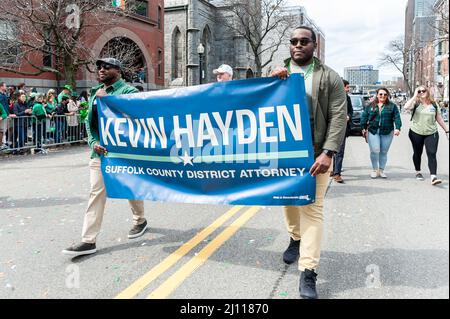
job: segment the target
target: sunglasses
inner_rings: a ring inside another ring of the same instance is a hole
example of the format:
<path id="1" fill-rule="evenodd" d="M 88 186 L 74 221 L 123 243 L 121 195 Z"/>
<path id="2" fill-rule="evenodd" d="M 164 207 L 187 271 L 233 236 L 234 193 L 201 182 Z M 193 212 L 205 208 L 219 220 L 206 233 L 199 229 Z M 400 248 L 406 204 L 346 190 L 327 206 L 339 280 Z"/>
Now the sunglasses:
<path id="1" fill-rule="evenodd" d="M 428 92 L 425 90 L 418 90 L 419 95 L 420 94 Z"/>
<path id="2" fill-rule="evenodd" d="M 378 96 L 388 96 L 388 94 L 384 93 L 378 93 Z"/>
<path id="3" fill-rule="evenodd" d="M 290 41 L 291 45 L 295 46 L 298 45 L 299 42 L 301 46 L 307 46 L 309 43 L 314 42 L 312 39 L 306 38 L 299 38 L 301 39 L 295 38 L 291 38 Z"/>
<path id="4" fill-rule="evenodd" d="M 99 72 L 102 68 L 106 70 L 109 70 L 116 67 L 114 66 L 109 64 L 103 63 L 98 65 L 97 64 L 97 69 Z"/>

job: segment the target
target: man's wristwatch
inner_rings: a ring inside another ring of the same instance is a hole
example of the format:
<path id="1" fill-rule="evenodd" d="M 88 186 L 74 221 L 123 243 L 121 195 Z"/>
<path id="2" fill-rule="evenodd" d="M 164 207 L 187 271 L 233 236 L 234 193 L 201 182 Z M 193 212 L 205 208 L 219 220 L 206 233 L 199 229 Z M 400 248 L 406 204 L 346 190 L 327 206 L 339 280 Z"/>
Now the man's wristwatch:
<path id="1" fill-rule="evenodd" d="M 335 152 L 331 150 L 324 149 L 322 153 L 329 157 L 330 158 L 334 157 L 332 156 L 337 152 Z"/>

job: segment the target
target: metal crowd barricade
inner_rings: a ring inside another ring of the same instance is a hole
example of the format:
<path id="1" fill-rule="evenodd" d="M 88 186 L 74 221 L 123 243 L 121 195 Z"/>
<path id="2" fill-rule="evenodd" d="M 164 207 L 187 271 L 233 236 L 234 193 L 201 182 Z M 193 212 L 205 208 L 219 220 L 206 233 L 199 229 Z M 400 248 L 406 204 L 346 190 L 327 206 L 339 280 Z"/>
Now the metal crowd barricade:
<path id="1" fill-rule="evenodd" d="M 87 141 L 87 133 L 84 122 L 81 119 L 80 114 L 74 115 L 55 115 L 49 118 L 39 120 L 34 116 L 11 117 L 4 119 L 7 128 L 4 134 L 6 138 L 6 149 L 0 150 L 0 152 L 11 152 L 25 150 L 39 150 L 45 152 L 47 148 L 54 146 L 67 144 L 78 143 Z"/>
<path id="2" fill-rule="evenodd" d="M 44 148 L 59 145 L 77 143 L 85 141 L 87 138 L 87 134 L 85 124 L 81 119 L 80 114 L 74 115 L 56 115 L 51 118 L 47 118 L 44 122 L 45 129 L 43 129 L 42 142 Z"/>
<path id="3" fill-rule="evenodd" d="M 36 141 L 33 137 L 33 134 L 36 130 L 36 122 L 34 116 L 22 116 L 18 117 L 9 117 L 5 119 L 6 123 L 6 131 L 3 133 L 6 137 L 6 144 L 7 148 L 2 151 L 16 151 L 28 149 L 33 149 L 37 147 Z"/>

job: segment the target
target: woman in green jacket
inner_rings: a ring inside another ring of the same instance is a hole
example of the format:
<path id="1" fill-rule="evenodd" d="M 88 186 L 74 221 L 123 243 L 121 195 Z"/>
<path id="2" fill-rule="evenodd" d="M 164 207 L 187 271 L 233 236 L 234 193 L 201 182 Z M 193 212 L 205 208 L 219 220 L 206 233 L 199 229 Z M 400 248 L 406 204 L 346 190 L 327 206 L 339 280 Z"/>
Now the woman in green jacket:
<path id="1" fill-rule="evenodd" d="M 394 136 L 399 136 L 402 124 L 399 110 L 396 104 L 395 104 L 389 100 L 390 94 L 386 88 L 379 88 L 373 102 L 366 108 L 361 117 L 361 127 L 363 135 L 368 134 L 368 142 L 370 150 L 370 157 L 372 165 L 372 170 L 370 177 L 374 179 L 378 177 L 387 178 L 387 177 L 384 171 L 387 161 L 387 155 Z"/>

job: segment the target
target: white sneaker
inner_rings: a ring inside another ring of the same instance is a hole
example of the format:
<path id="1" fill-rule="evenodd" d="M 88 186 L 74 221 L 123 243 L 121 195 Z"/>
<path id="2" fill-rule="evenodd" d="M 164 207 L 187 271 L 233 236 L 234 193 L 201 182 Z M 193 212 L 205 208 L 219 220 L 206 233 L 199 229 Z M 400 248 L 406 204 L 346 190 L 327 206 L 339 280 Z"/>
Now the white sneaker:
<path id="1" fill-rule="evenodd" d="M 372 171 L 370 175 L 371 178 L 374 179 L 378 177 L 378 175 L 377 171 Z"/>
<path id="2" fill-rule="evenodd" d="M 431 182 L 432 185 L 437 185 L 442 183 L 442 180 L 437 178 L 438 177 L 434 177 Z"/>
<path id="3" fill-rule="evenodd" d="M 384 172 L 385 171 L 381 170 L 379 171 L 379 175 L 381 178 L 385 178 L 386 180 L 387 176 Z"/>

